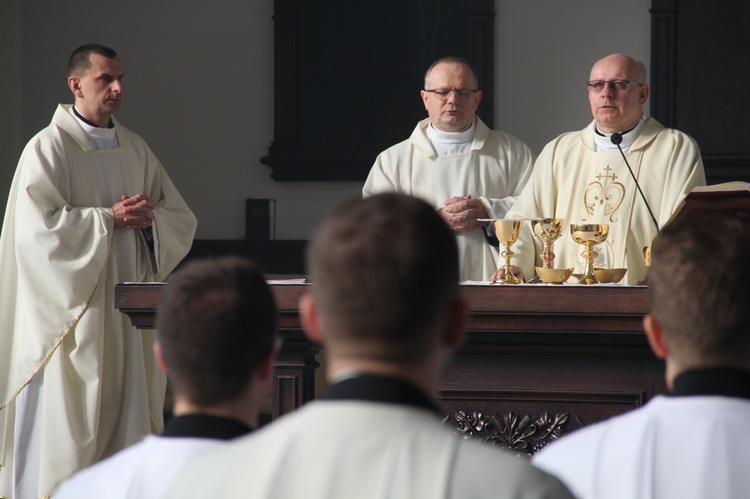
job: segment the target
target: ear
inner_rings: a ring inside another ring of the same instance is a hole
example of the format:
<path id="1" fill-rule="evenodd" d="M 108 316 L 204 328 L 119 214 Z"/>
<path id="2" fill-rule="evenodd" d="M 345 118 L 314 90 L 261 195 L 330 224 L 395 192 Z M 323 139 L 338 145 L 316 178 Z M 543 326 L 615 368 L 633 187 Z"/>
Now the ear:
<path id="1" fill-rule="evenodd" d="M 664 359 L 668 356 L 668 346 L 665 340 L 663 331 L 655 316 L 651 314 L 646 314 L 643 319 L 643 325 L 651 348 L 657 358 Z"/>
<path id="2" fill-rule="evenodd" d="M 312 293 L 305 293 L 300 297 L 299 304 L 299 312 L 300 320 L 304 333 L 311 342 L 320 345 L 324 344 L 324 336 L 320 327 L 317 307 Z"/>
<path id="3" fill-rule="evenodd" d="M 639 102 L 644 105 L 649 95 L 650 90 L 649 85 L 645 84 L 640 87 L 640 91 Z"/>
<path id="4" fill-rule="evenodd" d="M 76 76 L 70 76 L 68 79 L 68 84 L 71 91 L 77 98 L 83 98 L 83 92 L 80 83 L 80 78 Z"/>
<path id="5" fill-rule="evenodd" d="M 426 110 L 428 110 L 427 104 L 428 96 L 429 98 L 429 93 L 424 90 L 421 90 L 420 93 L 421 96 Z"/>
<path id="6" fill-rule="evenodd" d="M 475 109 L 478 108 L 479 105 L 482 99 L 483 95 L 481 90 L 479 90 L 474 94 L 475 102 Z"/>
<path id="7" fill-rule="evenodd" d="M 467 335 L 468 315 L 468 302 L 462 297 L 460 297 L 451 304 L 450 309 L 446 318 L 446 322 L 443 339 L 444 344 L 453 350 L 458 349 L 463 343 Z"/>
<path id="8" fill-rule="evenodd" d="M 157 364 L 161 371 L 168 372 L 168 367 L 163 355 L 160 343 L 157 339 L 153 343 L 153 350 Z"/>

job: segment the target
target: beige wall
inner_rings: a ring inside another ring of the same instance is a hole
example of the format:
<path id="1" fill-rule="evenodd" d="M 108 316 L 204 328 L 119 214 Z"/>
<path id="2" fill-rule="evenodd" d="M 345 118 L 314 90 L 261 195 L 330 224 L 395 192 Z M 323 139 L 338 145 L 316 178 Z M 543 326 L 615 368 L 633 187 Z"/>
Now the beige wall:
<path id="1" fill-rule="evenodd" d="M 0 204 L 4 207 L 8 187 L 21 148 L 30 137 L 49 122 L 56 103 L 71 101 L 65 82 L 65 64 L 71 49 L 93 40 L 112 46 L 122 55 L 125 71 L 126 99 L 118 118 L 148 141 L 199 218 L 198 238 L 243 238 L 245 197 L 265 197 L 277 199 L 277 239 L 308 239 L 311 229 L 333 205 L 346 197 L 360 195 L 360 182 L 273 182 L 269 168 L 259 163 L 273 139 L 273 0 L 161 0 L 129 0 L 125 3 L 99 0 L 1 0 L 0 5 L 0 105 L 4 119 L 0 123 Z M 496 126 L 520 137 L 538 152 L 547 141 L 563 131 L 582 128 L 590 119 L 584 85 L 591 63 L 605 54 L 623 50 L 649 63 L 651 0 L 564 0 L 496 0 Z"/>
<path id="2" fill-rule="evenodd" d="M 591 67 L 596 60 L 612 53 L 626 53 L 641 60 L 650 68 L 651 0 L 630 0 L 626 2 L 607 0 L 496 0 L 496 89 L 495 126 L 518 136 L 538 153 L 547 142 L 562 132 L 581 129 L 593 119 L 589 108 L 586 85 Z"/>

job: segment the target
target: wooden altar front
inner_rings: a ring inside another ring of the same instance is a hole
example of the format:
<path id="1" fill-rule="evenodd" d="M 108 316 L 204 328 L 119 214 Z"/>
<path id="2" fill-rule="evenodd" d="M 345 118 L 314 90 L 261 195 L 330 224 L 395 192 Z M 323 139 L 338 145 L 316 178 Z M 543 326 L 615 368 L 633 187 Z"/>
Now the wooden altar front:
<path id="1" fill-rule="evenodd" d="M 581 427 L 640 406 L 655 395 L 665 392 L 664 363 L 653 357 L 642 329 L 642 317 L 649 309 L 646 287 L 606 285 L 587 286 L 571 285 L 556 286 L 540 285 L 501 286 L 466 285 L 461 288 L 469 303 L 471 312 L 466 343 L 449 366 L 439 388 L 439 401 L 447 422 L 459 433 L 523 453 L 532 454 L 550 440 Z M 271 286 L 277 301 L 280 332 L 284 338 L 284 345 L 276 363 L 272 416 L 277 417 L 314 398 L 314 385 L 319 347 L 308 342 L 302 333 L 297 311 L 298 298 L 308 289 L 308 284 L 279 284 Z M 153 328 L 155 308 L 162 284 L 119 284 L 115 291 L 115 305 L 139 328 Z"/>

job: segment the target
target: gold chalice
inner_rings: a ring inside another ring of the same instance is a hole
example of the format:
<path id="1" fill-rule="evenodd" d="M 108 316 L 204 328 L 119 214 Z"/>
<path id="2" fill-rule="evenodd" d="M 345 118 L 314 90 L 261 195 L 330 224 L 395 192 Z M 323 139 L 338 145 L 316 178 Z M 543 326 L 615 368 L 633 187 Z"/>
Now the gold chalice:
<path id="1" fill-rule="evenodd" d="M 579 244 L 585 245 L 586 249 L 582 252 L 582 256 L 586 259 L 586 265 L 584 273 L 578 282 L 580 284 L 596 284 L 600 283 L 594 273 L 594 266 L 593 261 L 599 255 L 594 246 L 603 242 L 607 239 L 608 231 L 608 225 L 604 224 L 571 224 L 571 234 L 573 239 Z"/>
<path id="2" fill-rule="evenodd" d="M 546 269 L 552 269 L 555 256 L 553 249 L 553 243 L 561 236 L 564 220 L 559 218 L 547 218 L 532 220 L 532 227 L 534 235 L 543 241 L 543 250 L 540 256 L 543 263 L 542 267 Z"/>
<path id="3" fill-rule="evenodd" d="M 506 284 L 518 284 L 523 282 L 513 274 L 511 261 L 515 254 L 511 249 L 512 244 L 518 239 L 520 232 L 522 220 L 495 220 L 494 223 L 495 234 L 501 245 L 505 244 L 505 249 L 501 254 L 505 259 L 505 274 L 503 278 L 498 280 L 493 281 L 493 283 Z"/>

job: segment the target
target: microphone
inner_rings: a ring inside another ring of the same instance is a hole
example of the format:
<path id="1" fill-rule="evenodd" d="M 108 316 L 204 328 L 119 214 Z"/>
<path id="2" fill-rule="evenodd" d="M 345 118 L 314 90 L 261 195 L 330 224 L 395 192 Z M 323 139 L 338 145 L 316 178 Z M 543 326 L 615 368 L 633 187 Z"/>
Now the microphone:
<path id="1" fill-rule="evenodd" d="M 610 135 L 610 139 L 613 144 L 616 145 L 622 156 L 633 180 L 647 208 L 658 234 L 659 230 L 659 226 L 647 200 L 646 199 L 636 178 L 631 168 L 623 151 L 620 146 L 623 139 L 622 134 L 616 132 Z"/>

